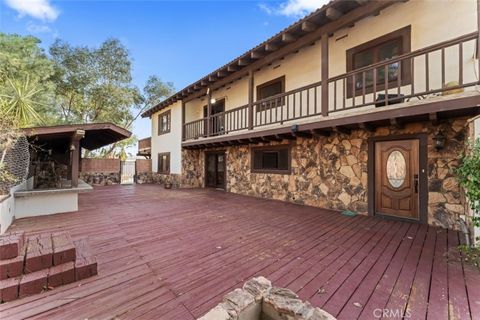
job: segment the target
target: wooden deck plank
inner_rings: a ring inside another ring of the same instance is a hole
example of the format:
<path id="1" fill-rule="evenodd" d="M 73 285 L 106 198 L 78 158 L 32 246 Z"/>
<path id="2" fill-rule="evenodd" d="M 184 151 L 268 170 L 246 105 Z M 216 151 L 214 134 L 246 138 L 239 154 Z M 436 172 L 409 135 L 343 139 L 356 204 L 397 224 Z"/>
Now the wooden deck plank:
<path id="1" fill-rule="evenodd" d="M 310 298 L 313 304 L 333 311 L 341 319 L 353 319 L 370 315 L 374 305 L 411 310 L 415 319 L 424 319 L 428 312 L 431 319 L 441 319 L 450 306 L 453 315 L 466 315 L 466 306 L 474 319 L 480 308 L 480 273 L 471 266 L 462 264 L 458 255 L 446 263 L 447 248 L 454 246 L 457 233 L 452 232 L 447 243 L 447 233 L 429 226 L 425 242 L 418 242 L 426 236 L 416 224 L 383 220 L 364 216 L 344 217 L 337 212 L 288 203 L 242 196 L 208 189 L 168 190 L 154 185 L 98 187 L 93 193 L 80 195 L 79 212 L 17 220 L 11 230 L 25 230 L 27 235 L 35 235 L 45 231 L 54 232 L 68 231 L 74 240 L 86 237 L 98 262 L 98 275 L 80 282 L 58 287 L 51 291 L 0 305 L 0 319 L 65 319 L 74 314 L 83 319 L 195 319 L 220 302 L 223 295 L 254 275 L 262 275 L 301 293 L 303 298 Z M 327 289 L 324 297 L 315 292 L 322 286 Z M 459 285 L 452 285 L 456 279 Z"/>

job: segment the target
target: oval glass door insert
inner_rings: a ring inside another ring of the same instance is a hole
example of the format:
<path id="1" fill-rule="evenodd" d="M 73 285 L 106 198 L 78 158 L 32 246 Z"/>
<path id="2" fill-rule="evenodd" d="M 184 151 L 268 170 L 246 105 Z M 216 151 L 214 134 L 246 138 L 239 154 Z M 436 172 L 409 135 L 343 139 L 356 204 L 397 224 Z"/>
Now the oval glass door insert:
<path id="1" fill-rule="evenodd" d="M 406 175 L 406 161 L 404 155 L 400 151 L 394 150 L 396 151 L 391 152 L 387 160 L 386 168 L 388 181 L 393 188 L 398 188 L 402 186 L 405 181 Z"/>

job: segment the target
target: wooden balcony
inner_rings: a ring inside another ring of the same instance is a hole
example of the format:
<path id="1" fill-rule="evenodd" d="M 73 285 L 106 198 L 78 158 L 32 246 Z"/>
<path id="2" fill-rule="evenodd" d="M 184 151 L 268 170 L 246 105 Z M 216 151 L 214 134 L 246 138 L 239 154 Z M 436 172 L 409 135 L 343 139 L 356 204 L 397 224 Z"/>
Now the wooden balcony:
<path id="1" fill-rule="evenodd" d="M 183 147 L 208 146 L 213 143 L 248 138 L 270 135 L 300 131 L 309 123 L 309 135 L 315 130 L 336 130 L 340 126 L 352 127 L 353 124 L 364 126 L 374 122 L 380 126 L 381 120 L 390 120 L 397 117 L 409 117 L 415 120 L 440 116 L 453 116 L 473 113 L 477 115 L 480 96 L 473 88 L 480 83 L 473 68 L 478 68 L 478 60 L 472 57 L 478 45 L 478 31 L 451 40 L 440 43 L 353 71 L 329 78 L 327 82 L 321 81 L 287 92 L 190 122 L 183 125 Z M 257 134 L 264 131 L 265 135 Z"/>
<path id="2" fill-rule="evenodd" d="M 151 156 L 151 137 L 147 137 L 149 138 L 145 138 L 138 141 L 138 150 L 137 155 L 139 156 L 143 156 L 147 157 L 147 158 Z"/>

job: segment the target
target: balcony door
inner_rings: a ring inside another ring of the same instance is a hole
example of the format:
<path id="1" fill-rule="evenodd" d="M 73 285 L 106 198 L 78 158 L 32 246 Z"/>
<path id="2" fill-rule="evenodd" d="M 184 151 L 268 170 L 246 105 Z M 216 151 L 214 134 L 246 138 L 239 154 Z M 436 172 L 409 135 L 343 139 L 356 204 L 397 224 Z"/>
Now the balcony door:
<path id="1" fill-rule="evenodd" d="M 225 110 L 225 99 L 221 99 L 211 104 L 211 109 L 210 116 L 211 114 L 210 123 L 210 135 L 216 135 L 224 133 L 224 115 L 218 115 L 219 113 L 223 113 Z M 208 114 L 207 110 L 208 106 L 206 105 L 203 109 L 203 115 L 206 120 L 204 124 L 205 135 L 207 135 L 207 119 Z"/>
<path id="2" fill-rule="evenodd" d="M 218 188 L 225 189 L 226 171 L 226 157 L 224 151 L 219 152 L 215 151 L 216 152 L 205 152 L 205 186 L 208 187 Z"/>

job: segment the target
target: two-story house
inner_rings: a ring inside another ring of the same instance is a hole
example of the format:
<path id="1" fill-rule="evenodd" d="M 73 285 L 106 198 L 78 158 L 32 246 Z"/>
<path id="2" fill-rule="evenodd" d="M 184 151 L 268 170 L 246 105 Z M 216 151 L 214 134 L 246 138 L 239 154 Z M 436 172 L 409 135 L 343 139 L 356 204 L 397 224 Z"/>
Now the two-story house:
<path id="1" fill-rule="evenodd" d="M 294 202 L 312 206 L 406 219 L 454 228 L 459 217 L 465 213 L 465 200 L 455 178 L 458 157 L 465 149 L 469 118 L 480 113 L 479 72 L 479 30 L 478 4 L 476 0 L 406 1 L 333 0 L 326 5 L 283 30 L 264 42 L 183 89 L 143 114 L 152 120 L 151 154 L 153 170 L 184 187 L 211 187 L 241 194 Z"/>

